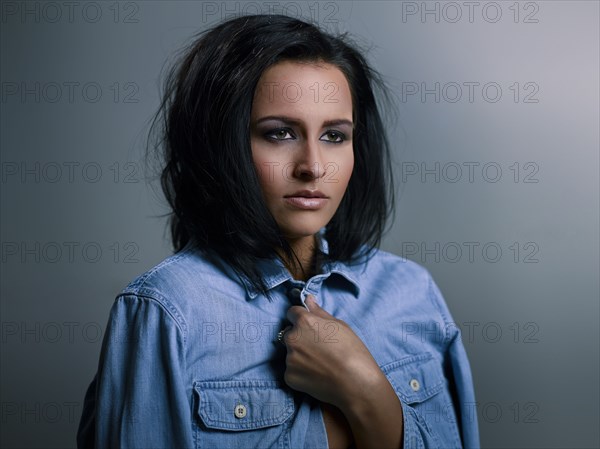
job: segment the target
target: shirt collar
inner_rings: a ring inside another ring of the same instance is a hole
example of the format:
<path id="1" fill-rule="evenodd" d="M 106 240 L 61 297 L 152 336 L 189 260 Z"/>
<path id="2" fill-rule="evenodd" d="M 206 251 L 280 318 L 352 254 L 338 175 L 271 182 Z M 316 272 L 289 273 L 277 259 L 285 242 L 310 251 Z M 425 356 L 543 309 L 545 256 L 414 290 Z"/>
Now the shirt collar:
<path id="1" fill-rule="evenodd" d="M 360 293 L 360 283 L 361 279 L 364 275 L 366 263 L 349 264 L 339 261 L 335 261 L 322 264 L 320 273 L 314 276 L 331 275 L 336 274 L 346 280 L 355 297 L 358 298 Z M 268 291 L 289 280 L 293 280 L 292 275 L 279 258 L 261 259 L 257 262 L 257 267 L 263 279 Z M 254 299 L 260 293 L 250 282 L 244 275 L 240 277 L 250 299 Z M 324 253 L 329 254 L 329 248 L 327 240 L 325 238 L 325 226 L 317 233 L 317 241 L 320 248 Z"/>

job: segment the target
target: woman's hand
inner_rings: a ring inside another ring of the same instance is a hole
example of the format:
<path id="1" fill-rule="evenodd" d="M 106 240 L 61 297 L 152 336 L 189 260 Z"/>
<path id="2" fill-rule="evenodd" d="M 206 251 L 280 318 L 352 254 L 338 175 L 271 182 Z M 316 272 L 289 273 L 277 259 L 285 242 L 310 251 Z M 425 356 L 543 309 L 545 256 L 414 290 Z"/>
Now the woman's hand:
<path id="1" fill-rule="evenodd" d="M 352 431 L 355 447 L 359 449 L 386 448 L 403 448 L 403 410 L 393 388 L 362 341 L 344 321 L 337 319 L 324 310 L 315 301 L 310 294 L 305 302 L 310 311 L 301 306 L 293 306 L 288 309 L 287 317 L 293 325 L 287 327 L 283 339 L 288 351 L 286 359 L 287 368 L 284 375 L 285 382 L 292 388 L 306 393 L 323 402 L 332 404 L 342 411 Z"/>
<path id="2" fill-rule="evenodd" d="M 332 404 L 343 410 L 347 409 L 352 403 L 359 402 L 369 394 L 370 387 L 381 381 L 382 373 L 373 357 L 361 340 L 344 321 L 335 318 L 318 305 L 311 294 L 305 302 L 310 312 L 301 306 L 291 306 L 287 313 L 287 318 L 293 325 L 287 327 L 283 339 L 287 347 L 286 368 L 284 380 L 293 389 L 307 393 L 321 401 Z"/>

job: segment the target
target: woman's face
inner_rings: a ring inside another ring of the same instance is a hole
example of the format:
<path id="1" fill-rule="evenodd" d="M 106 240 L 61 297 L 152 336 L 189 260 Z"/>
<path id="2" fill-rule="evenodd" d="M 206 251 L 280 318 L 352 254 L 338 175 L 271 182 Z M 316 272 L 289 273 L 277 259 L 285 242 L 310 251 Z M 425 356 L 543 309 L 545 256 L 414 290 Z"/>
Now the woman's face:
<path id="1" fill-rule="evenodd" d="M 313 235 L 330 221 L 342 200 L 352 173 L 354 161 L 352 137 L 353 132 L 351 92 L 345 77 L 337 67 L 325 63 L 318 65 L 285 61 L 269 67 L 262 75 L 256 88 L 250 122 L 251 144 L 253 158 L 266 204 L 286 238 L 295 239 Z"/>

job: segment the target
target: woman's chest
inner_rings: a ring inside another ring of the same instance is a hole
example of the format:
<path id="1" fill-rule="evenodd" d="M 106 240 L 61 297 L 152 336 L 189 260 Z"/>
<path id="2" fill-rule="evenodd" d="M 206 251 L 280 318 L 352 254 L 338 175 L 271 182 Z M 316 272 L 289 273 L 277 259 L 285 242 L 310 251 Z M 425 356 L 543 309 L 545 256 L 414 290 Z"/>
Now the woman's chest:
<path id="1" fill-rule="evenodd" d="M 353 442 L 352 432 L 343 414 L 336 408 L 289 388 L 283 380 L 286 367 L 286 347 L 277 340 L 277 333 L 289 324 L 284 314 L 289 306 L 267 312 L 261 308 L 235 307 L 229 309 L 222 304 L 190 327 L 187 359 L 193 415 L 192 423 L 197 447 L 266 447 L 289 448 L 293 447 L 348 448 Z M 432 358 L 414 358 L 415 354 L 431 354 L 433 346 L 422 341 L 421 335 L 401 334 L 408 327 L 402 326 L 398 312 L 393 309 L 382 315 L 356 307 L 330 308 L 335 316 L 347 322 L 366 345 L 381 368 L 389 367 L 385 372 L 401 400 L 414 400 L 401 393 L 409 393 L 418 401 L 432 394 L 428 387 L 438 387 L 443 378 L 437 368 L 429 375 L 424 364 Z M 414 385 L 422 385 L 422 392 L 414 392 Z"/>

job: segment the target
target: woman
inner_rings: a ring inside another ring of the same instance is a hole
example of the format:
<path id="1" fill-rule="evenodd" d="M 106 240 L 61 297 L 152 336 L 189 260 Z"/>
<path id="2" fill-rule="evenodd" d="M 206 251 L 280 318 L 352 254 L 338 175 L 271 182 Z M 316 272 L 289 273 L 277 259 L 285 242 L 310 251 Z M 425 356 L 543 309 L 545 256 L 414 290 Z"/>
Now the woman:
<path id="1" fill-rule="evenodd" d="M 436 285 L 423 267 L 377 249 L 393 202 L 388 144 L 373 90 L 384 85 L 359 52 L 342 37 L 329 36 L 310 24 L 288 17 L 256 15 L 229 20 L 200 35 L 169 74 L 161 110 L 165 164 L 160 181 L 172 209 L 171 232 L 176 253 L 136 279 L 115 299 L 103 344 L 98 371 L 87 392 L 78 438 L 79 447 L 324 448 L 475 447 L 479 446 L 471 374 L 459 332 Z"/>

